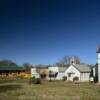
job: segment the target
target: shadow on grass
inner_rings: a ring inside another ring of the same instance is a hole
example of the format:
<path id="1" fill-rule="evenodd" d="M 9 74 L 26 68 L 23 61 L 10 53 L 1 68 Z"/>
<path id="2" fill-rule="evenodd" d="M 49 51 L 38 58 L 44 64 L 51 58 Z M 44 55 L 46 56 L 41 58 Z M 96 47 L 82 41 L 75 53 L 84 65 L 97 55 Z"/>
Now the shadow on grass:
<path id="1" fill-rule="evenodd" d="M 0 88 L 0 93 L 13 90 L 20 89 L 21 87 L 21 85 L 15 84 L 8 84 L 6 85 L 1 85 Z"/>

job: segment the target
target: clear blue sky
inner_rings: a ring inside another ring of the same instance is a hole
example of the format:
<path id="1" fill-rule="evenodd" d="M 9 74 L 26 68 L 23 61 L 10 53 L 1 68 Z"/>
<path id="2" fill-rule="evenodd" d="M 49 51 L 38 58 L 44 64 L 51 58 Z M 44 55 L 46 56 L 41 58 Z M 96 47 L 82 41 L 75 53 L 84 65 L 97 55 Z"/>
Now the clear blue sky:
<path id="1" fill-rule="evenodd" d="M 0 59 L 7 59 L 12 60 L 19 64 L 23 64 L 24 62 L 28 62 L 32 64 L 53 64 L 55 63 L 64 56 L 67 55 L 73 55 L 78 56 L 81 60 L 83 62 L 91 64 L 95 64 L 96 62 L 96 53 L 97 47 L 100 43 L 100 4 L 99 0 L 1 0 L 0 3 Z"/>

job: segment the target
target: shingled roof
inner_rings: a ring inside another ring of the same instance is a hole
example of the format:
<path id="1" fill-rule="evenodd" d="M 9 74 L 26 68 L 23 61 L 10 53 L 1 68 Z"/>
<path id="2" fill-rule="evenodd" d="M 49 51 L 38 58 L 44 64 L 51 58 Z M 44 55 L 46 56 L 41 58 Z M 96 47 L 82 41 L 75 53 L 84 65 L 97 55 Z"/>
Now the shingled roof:
<path id="1" fill-rule="evenodd" d="M 91 69 L 89 65 L 83 64 L 77 64 L 75 65 L 74 65 L 76 69 L 77 69 L 81 72 L 91 72 Z"/>
<path id="2" fill-rule="evenodd" d="M 78 71 L 83 72 L 91 72 L 91 67 L 89 65 L 85 64 L 77 64 L 75 65 L 71 65 L 74 66 Z M 59 72 L 65 72 L 70 66 L 70 65 L 66 67 L 58 67 Z"/>

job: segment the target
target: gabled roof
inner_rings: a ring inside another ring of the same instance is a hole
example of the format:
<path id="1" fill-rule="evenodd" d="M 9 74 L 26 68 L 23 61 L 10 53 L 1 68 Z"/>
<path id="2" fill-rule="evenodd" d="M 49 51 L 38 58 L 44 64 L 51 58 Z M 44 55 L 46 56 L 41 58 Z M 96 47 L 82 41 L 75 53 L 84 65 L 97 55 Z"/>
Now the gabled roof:
<path id="1" fill-rule="evenodd" d="M 56 66 L 61 67 L 67 67 L 67 69 L 70 65 L 71 64 L 62 65 L 60 64 Z"/>
<path id="2" fill-rule="evenodd" d="M 81 72 L 91 72 L 91 69 L 89 65 L 83 64 L 77 64 L 73 66 Z"/>
<path id="3" fill-rule="evenodd" d="M 94 68 L 90 66 L 92 65 L 82 64 L 75 64 L 77 65 L 72 65 L 73 66 L 80 72 L 91 72 L 91 68 Z M 61 72 L 65 72 L 71 65 L 66 65 L 62 66 L 58 65 L 60 66 L 56 66 L 54 67 L 58 67 L 58 71 Z M 51 66 L 49 67 L 53 67 L 55 66 Z"/>
<path id="4" fill-rule="evenodd" d="M 0 65 L 0 71 L 22 71 L 24 69 L 22 67 L 16 66 L 3 65 Z"/>

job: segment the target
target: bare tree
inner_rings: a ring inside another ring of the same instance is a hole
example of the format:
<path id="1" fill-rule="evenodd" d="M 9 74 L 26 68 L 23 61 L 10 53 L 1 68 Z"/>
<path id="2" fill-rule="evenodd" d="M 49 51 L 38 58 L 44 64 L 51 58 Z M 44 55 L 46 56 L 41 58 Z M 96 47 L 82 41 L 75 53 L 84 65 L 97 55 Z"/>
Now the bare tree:
<path id="1" fill-rule="evenodd" d="M 22 66 L 26 72 L 30 72 L 30 70 L 32 66 L 32 65 L 28 63 L 24 63 Z"/>
<path id="2" fill-rule="evenodd" d="M 80 64 L 80 60 L 78 56 L 74 56 L 75 60 L 76 60 L 76 64 Z"/>
<path id="3" fill-rule="evenodd" d="M 76 64 L 80 64 L 80 60 L 79 57 L 75 56 L 64 56 L 60 61 L 55 64 L 58 65 L 65 65 L 73 63 L 72 62 L 73 60 Z"/>
<path id="4" fill-rule="evenodd" d="M 18 65 L 14 62 L 10 60 L 1 60 L 0 63 L 2 65 L 7 65 L 12 66 L 16 66 Z"/>

